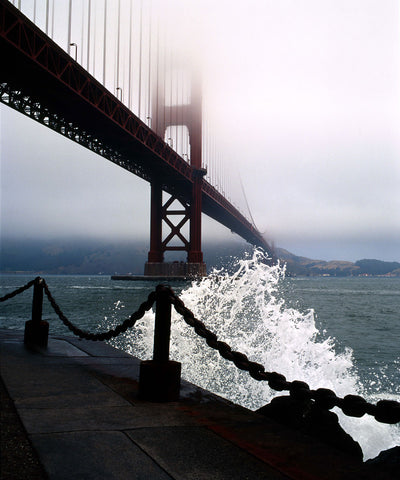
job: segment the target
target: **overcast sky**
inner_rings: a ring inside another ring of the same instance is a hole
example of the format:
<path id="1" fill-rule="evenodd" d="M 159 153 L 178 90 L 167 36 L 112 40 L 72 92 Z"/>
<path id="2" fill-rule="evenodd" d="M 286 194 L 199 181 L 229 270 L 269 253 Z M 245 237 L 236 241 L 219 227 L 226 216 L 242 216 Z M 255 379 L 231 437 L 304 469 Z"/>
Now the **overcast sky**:
<path id="1" fill-rule="evenodd" d="M 400 13 L 398 0 L 249 0 L 245 2 L 219 0 L 196 2 L 176 0 L 176 22 L 197 22 L 204 63 L 204 93 L 208 105 L 212 105 L 215 134 L 230 172 L 240 175 L 255 222 L 269 240 L 297 254 L 322 259 L 356 260 L 362 258 L 400 261 Z M 45 237 L 73 236 L 119 238 L 142 238 L 148 243 L 150 190 L 146 182 L 1 104 L 1 235 L 6 236 Z M 232 238 L 231 232 L 206 220 L 203 231 L 205 238 L 215 237 L 223 241 Z"/>

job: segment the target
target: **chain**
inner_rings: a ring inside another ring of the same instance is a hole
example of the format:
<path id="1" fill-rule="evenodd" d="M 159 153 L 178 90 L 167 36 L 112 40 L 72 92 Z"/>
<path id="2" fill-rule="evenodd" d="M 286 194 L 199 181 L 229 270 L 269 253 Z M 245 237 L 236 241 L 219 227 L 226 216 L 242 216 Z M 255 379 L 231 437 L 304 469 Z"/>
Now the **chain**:
<path id="1" fill-rule="evenodd" d="M 31 287 L 32 287 L 35 282 L 39 277 L 35 278 L 37 279 L 32 280 L 25 285 L 6 295 L 0 298 L 0 302 L 3 302 L 18 295 Z"/>
<path id="2" fill-rule="evenodd" d="M 376 405 L 369 403 L 359 395 L 347 395 L 343 398 L 338 397 L 332 390 L 323 388 L 312 391 L 307 383 L 295 380 L 291 382 L 286 380 L 285 376 L 276 372 L 266 372 L 263 365 L 249 360 L 245 354 L 234 350 L 226 343 L 218 340 L 217 335 L 209 330 L 204 323 L 195 318 L 194 314 L 185 306 L 182 300 L 178 298 L 170 287 L 166 287 L 169 291 L 169 301 L 183 318 L 187 324 L 193 328 L 198 335 L 205 339 L 207 344 L 212 348 L 218 351 L 223 358 L 234 363 L 237 368 L 248 372 L 255 380 L 268 382 L 269 387 L 277 391 L 289 391 L 291 397 L 298 400 L 314 400 L 317 405 L 328 410 L 338 406 L 346 416 L 361 417 L 366 414 L 373 416 L 378 422 L 391 424 L 400 423 L 400 402 L 388 400 L 380 400 Z M 43 287 L 49 302 L 60 319 L 75 335 L 92 341 L 107 340 L 117 336 L 133 326 L 153 305 L 157 298 L 158 290 L 151 292 L 147 300 L 140 305 L 137 311 L 121 324 L 106 332 L 98 333 L 92 333 L 81 330 L 70 322 L 63 313 L 53 297 L 45 281 L 43 279 Z M 22 287 L 0 298 L 0 303 L 19 294 L 31 287 L 40 277 L 38 277 Z"/>
<path id="3" fill-rule="evenodd" d="M 376 405 L 368 403 L 363 397 L 355 395 L 348 395 L 343 398 L 337 397 L 332 390 L 321 388 L 312 391 L 307 383 L 295 380 L 291 382 L 287 381 L 286 377 L 276 372 L 266 372 L 264 366 L 258 363 L 250 361 L 245 354 L 233 350 L 227 343 L 219 341 L 217 335 L 206 328 L 204 323 L 196 319 L 194 315 L 174 293 L 170 289 L 170 300 L 175 309 L 183 318 L 187 324 L 193 328 L 198 335 L 205 339 L 208 345 L 219 352 L 222 357 L 234 363 L 237 368 L 248 372 L 255 380 L 268 382 L 269 387 L 277 391 L 289 391 L 291 397 L 300 400 L 312 399 L 322 408 L 331 409 L 336 406 L 340 408 L 346 416 L 361 417 L 365 414 L 373 415 L 378 422 L 393 424 L 400 422 L 400 403 L 395 401 L 381 400 Z"/>
<path id="4" fill-rule="evenodd" d="M 87 340 L 96 341 L 110 340 L 110 339 L 119 335 L 135 325 L 136 321 L 142 318 L 147 311 L 150 310 L 156 299 L 156 291 L 150 293 L 147 300 L 141 304 L 136 312 L 135 312 L 121 324 L 116 326 L 115 329 L 111 329 L 107 332 L 95 333 L 87 332 L 78 328 L 67 319 L 53 297 L 45 281 L 43 280 L 44 291 L 53 309 L 65 326 L 76 335 Z"/>

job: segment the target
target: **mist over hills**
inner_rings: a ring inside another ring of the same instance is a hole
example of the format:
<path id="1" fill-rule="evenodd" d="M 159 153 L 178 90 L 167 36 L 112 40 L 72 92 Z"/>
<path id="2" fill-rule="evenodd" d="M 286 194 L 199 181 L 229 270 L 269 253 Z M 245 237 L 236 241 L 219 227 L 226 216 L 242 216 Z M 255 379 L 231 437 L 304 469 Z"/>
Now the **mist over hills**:
<path id="1" fill-rule="evenodd" d="M 113 242 L 81 240 L 47 240 L 7 239 L 2 241 L 1 248 L 0 271 L 5 273 L 66 274 L 130 274 L 143 275 L 144 265 L 147 259 L 148 247 L 147 243 L 138 241 L 128 242 Z M 363 259 L 356 262 L 315 260 L 299 256 L 280 248 L 276 248 L 276 255 L 286 266 L 287 274 L 291 276 L 350 276 L 369 275 L 400 276 L 400 262 L 386 262 L 373 259 Z M 204 255 L 206 260 L 208 271 L 217 268 L 233 266 L 235 257 L 242 258 L 245 253 L 252 251 L 252 247 L 240 241 L 229 244 L 208 243 L 204 242 Z"/>
<path id="2" fill-rule="evenodd" d="M 147 260 L 148 246 L 147 242 L 131 241 L 109 242 L 98 240 L 91 241 L 87 240 L 22 240 L 8 239 L 1 242 L 0 273 L 8 273 L 71 274 L 125 274 L 129 273 L 139 275 L 143 274 L 144 265 Z M 205 244 L 203 249 L 209 272 L 213 267 L 219 268 L 233 261 L 233 257 L 242 256 L 245 251 L 251 251 L 252 247 L 241 242 L 235 242 L 227 245 Z"/>
<path id="3" fill-rule="evenodd" d="M 366 276 L 371 275 L 378 276 L 400 276 L 400 262 L 390 262 L 373 259 L 364 259 L 354 262 L 344 261 L 329 261 L 315 260 L 295 255 L 283 249 L 277 248 L 276 251 L 278 258 L 287 265 L 287 271 L 289 275 L 297 276 Z"/>

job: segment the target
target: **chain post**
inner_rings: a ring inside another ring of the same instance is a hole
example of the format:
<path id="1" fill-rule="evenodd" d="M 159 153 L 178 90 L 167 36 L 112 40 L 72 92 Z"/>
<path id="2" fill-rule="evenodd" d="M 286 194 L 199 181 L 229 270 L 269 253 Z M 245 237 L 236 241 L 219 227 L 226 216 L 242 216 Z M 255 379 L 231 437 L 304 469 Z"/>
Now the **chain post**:
<path id="1" fill-rule="evenodd" d="M 140 365 L 139 392 L 139 397 L 144 400 L 159 402 L 177 401 L 179 398 L 180 387 L 181 363 L 169 360 L 170 333 L 171 327 L 171 301 L 169 297 L 173 293 L 169 286 L 162 285 L 158 285 L 156 289 L 157 294 L 155 320 L 153 360 L 142 361 Z"/>
<path id="2" fill-rule="evenodd" d="M 42 320 L 43 294 L 44 286 L 42 278 L 38 277 L 35 280 L 34 285 L 32 307 L 32 318 L 25 323 L 24 344 L 31 346 L 36 346 L 46 348 L 48 343 L 48 338 L 49 326 L 48 322 Z"/>
<path id="3" fill-rule="evenodd" d="M 156 289 L 157 293 L 154 337 L 153 356 L 153 360 L 159 362 L 168 362 L 169 360 L 170 337 L 171 323 L 171 303 L 168 297 L 169 297 L 170 289 L 160 284 Z"/>
<path id="4" fill-rule="evenodd" d="M 43 281 L 39 276 L 35 280 L 34 286 L 32 306 L 32 320 L 37 327 L 42 320 L 43 296 Z"/>

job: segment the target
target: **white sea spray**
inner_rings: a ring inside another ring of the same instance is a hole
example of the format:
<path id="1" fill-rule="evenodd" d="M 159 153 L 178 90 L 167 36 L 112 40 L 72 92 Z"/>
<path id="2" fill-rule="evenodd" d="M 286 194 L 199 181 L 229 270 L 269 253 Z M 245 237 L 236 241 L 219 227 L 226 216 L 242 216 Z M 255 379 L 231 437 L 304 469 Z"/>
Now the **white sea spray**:
<path id="1" fill-rule="evenodd" d="M 263 254 L 256 249 L 251 257 L 237 260 L 237 268 L 233 274 L 225 270 L 214 270 L 207 278 L 194 282 L 179 295 L 185 304 L 206 327 L 217 335 L 218 340 L 228 343 L 233 349 L 246 354 L 250 360 L 261 363 L 267 371 L 275 371 L 285 375 L 289 381 L 296 380 L 306 381 L 314 389 L 322 387 L 332 389 L 340 397 L 350 394 L 363 395 L 367 400 L 375 402 L 380 399 L 378 389 L 375 396 L 362 384 L 355 368 L 351 349 L 347 348 L 339 353 L 335 346 L 335 340 L 317 330 L 313 308 L 303 312 L 287 306 L 279 288 L 285 277 L 285 267 L 279 264 L 270 267 Z M 266 404 L 274 397 L 283 394 L 270 389 L 265 382 L 258 382 L 223 358 L 189 327 L 177 313 L 173 312 L 170 358 L 182 362 L 182 374 L 184 378 L 232 401 L 254 410 Z M 364 459 L 373 458 L 381 451 L 400 443 L 400 427 L 381 424 L 367 414 L 362 419 L 345 417 L 339 409 L 335 409 L 342 427 L 363 447 Z M 137 324 L 140 335 L 135 334 L 130 343 L 132 352 L 141 358 L 152 358 L 154 315 L 148 312 Z"/>

